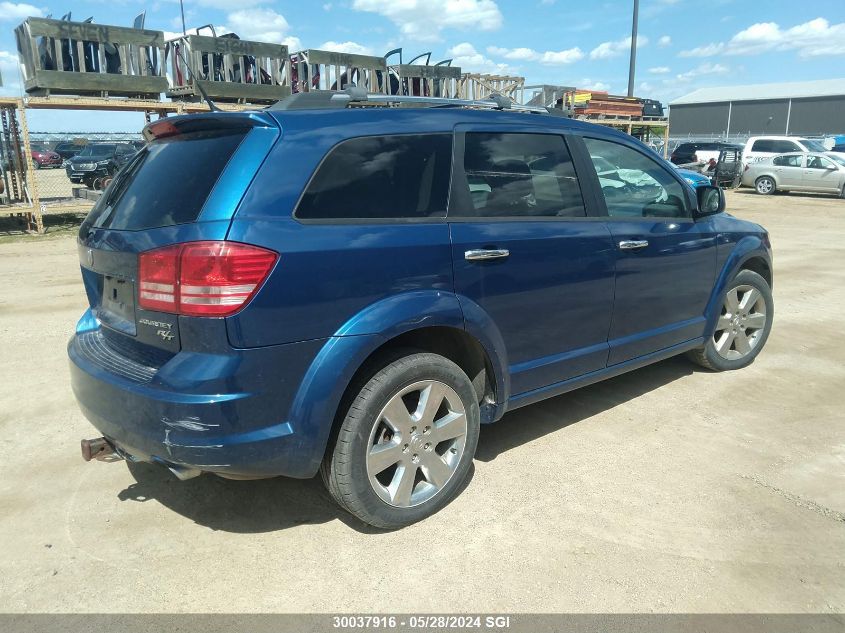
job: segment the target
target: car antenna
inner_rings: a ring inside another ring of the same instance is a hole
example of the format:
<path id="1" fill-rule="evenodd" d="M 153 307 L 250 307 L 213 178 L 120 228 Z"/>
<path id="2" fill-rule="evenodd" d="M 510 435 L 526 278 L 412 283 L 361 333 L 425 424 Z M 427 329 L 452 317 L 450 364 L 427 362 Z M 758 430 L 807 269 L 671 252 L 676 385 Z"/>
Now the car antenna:
<path id="1" fill-rule="evenodd" d="M 210 111 L 215 112 L 222 111 L 210 98 L 201 84 L 192 66 L 183 55 L 179 46 L 174 46 L 176 53 L 188 69 L 194 80 L 194 84 L 209 107 Z"/>

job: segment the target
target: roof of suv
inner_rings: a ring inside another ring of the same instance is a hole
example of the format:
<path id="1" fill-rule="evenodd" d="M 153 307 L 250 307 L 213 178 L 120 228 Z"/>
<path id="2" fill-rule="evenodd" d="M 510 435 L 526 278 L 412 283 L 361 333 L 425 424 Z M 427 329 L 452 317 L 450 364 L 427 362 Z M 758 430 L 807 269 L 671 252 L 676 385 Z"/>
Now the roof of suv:
<path id="1" fill-rule="evenodd" d="M 333 109 L 266 110 L 277 120 L 284 130 L 294 128 L 303 131 L 308 129 L 319 130 L 323 133 L 327 127 L 345 131 L 343 136 L 361 136 L 385 133 L 415 133 L 452 132 L 455 126 L 464 124 L 490 126 L 489 129 L 505 131 L 509 128 L 515 129 L 528 127 L 564 131 L 591 131 L 629 141 L 633 140 L 631 136 L 607 127 L 576 120 L 561 116 L 513 111 L 484 110 L 456 107 L 359 107 L 355 108 Z"/>

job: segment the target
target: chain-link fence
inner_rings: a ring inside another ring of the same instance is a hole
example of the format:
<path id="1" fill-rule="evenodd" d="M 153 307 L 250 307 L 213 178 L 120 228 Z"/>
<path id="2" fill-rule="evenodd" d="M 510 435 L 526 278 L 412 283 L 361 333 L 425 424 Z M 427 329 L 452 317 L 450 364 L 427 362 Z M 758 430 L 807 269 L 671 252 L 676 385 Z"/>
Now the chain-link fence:
<path id="1" fill-rule="evenodd" d="M 42 132 L 34 130 L 30 132 L 30 155 L 35 185 L 43 213 L 62 212 L 71 207 L 78 209 L 90 207 L 117 171 L 143 144 L 141 133 L 69 131 L 65 132 Z"/>

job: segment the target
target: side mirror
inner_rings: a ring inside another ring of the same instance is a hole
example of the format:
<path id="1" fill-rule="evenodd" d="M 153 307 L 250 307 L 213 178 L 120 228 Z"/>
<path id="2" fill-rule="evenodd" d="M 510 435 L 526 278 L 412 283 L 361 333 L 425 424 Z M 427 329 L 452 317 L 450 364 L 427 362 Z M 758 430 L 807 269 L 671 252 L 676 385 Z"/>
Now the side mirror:
<path id="1" fill-rule="evenodd" d="M 828 170 L 837 170 L 837 166 L 833 164 L 828 164 L 826 168 Z"/>
<path id="2" fill-rule="evenodd" d="M 725 211 L 725 199 L 723 190 L 716 186 L 705 185 L 697 187 L 696 191 L 698 203 L 698 209 L 695 217 L 704 217 L 714 215 Z"/>

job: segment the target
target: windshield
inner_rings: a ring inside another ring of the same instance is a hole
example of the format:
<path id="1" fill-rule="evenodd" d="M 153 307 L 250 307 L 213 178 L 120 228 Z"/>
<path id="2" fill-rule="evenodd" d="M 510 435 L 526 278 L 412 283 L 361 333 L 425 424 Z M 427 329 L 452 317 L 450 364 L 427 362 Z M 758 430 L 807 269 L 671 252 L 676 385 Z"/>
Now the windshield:
<path id="1" fill-rule="evenodd" d="M 836 155 L 830 154 L 826 154 L 826 157 L 833 161 L 839 165 L 841 166 L 845 166 L 845 158 Z"/>
<path id="2" fill-rule="evenodd" d="M 81 151 L 79 155 L 85 157 L 89 157 L 108 156 L 114 153 L 115 149 L 115 145 L 88 145 Z"/>
<path id="3" fill-rule="evenodd" d="M 801 143 L 810 151 L 817 152 L 824 152 L 828 151 L 823 144 L 818 141 L 807 139 L 801 139 Z"/>

